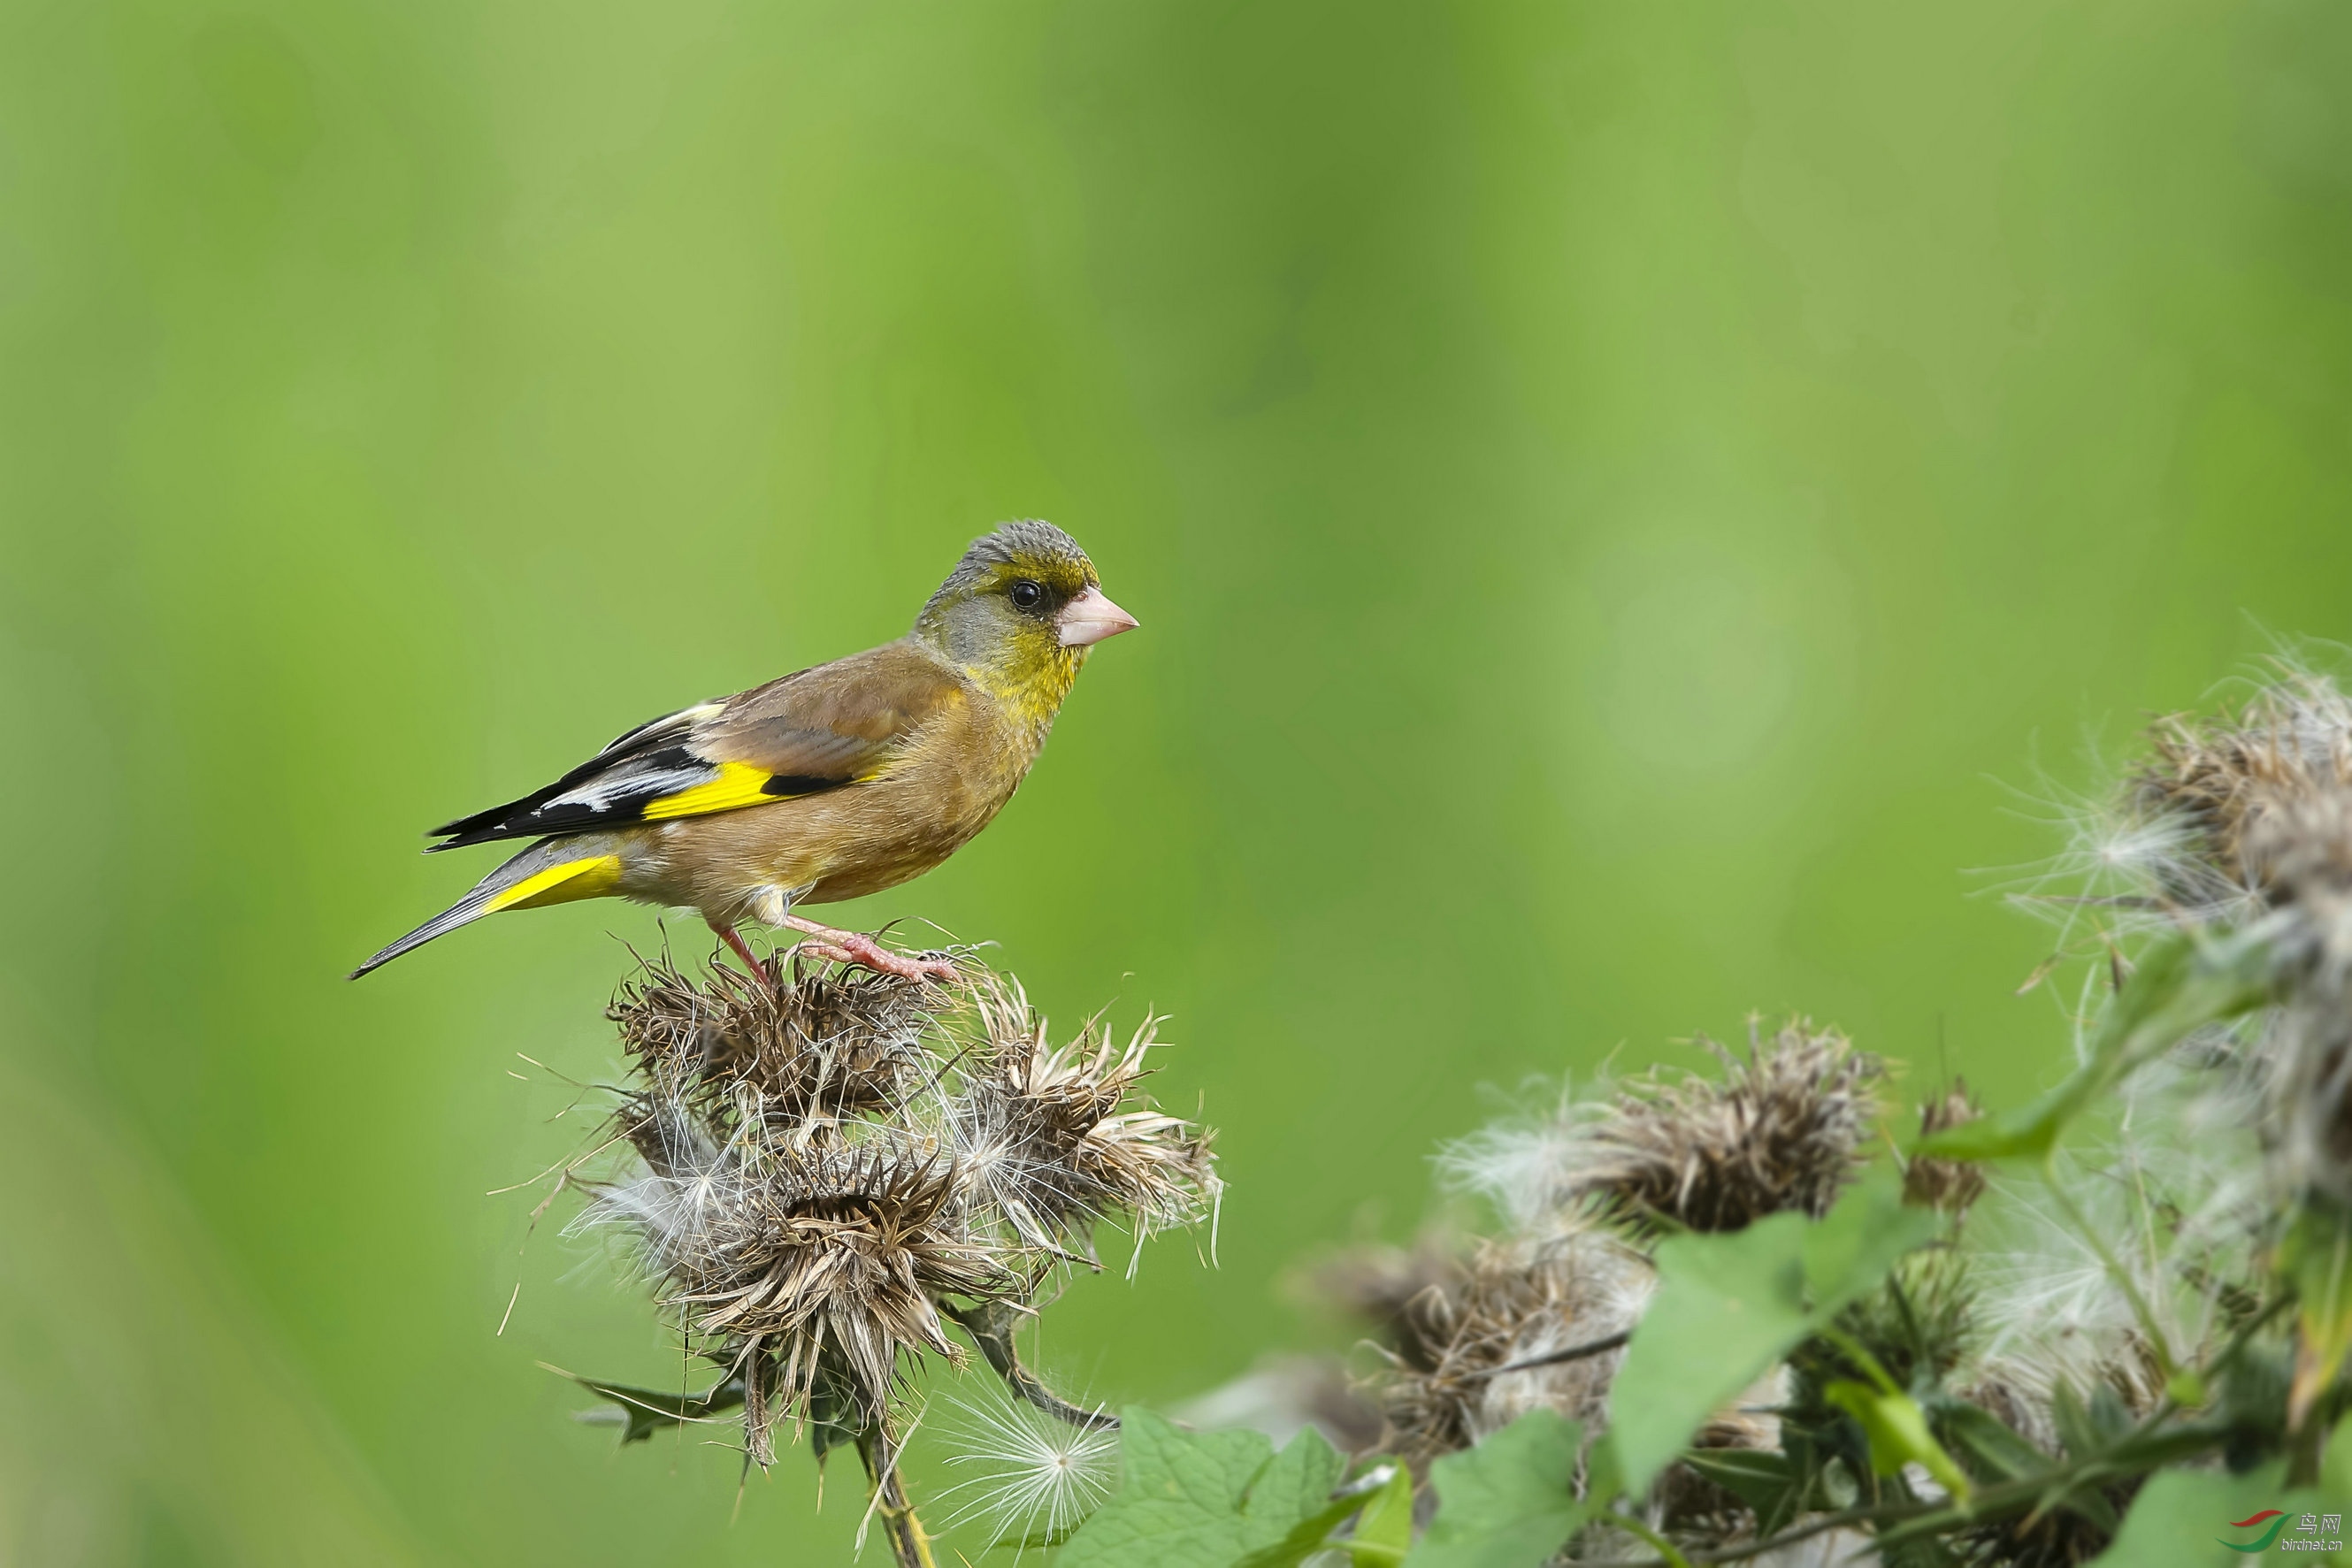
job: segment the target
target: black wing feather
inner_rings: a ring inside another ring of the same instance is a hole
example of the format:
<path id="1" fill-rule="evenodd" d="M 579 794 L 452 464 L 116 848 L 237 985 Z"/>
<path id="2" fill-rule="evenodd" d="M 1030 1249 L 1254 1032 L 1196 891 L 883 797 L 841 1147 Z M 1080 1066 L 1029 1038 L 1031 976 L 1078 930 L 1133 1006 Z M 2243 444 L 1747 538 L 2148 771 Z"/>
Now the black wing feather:
<path id="1" fill-rule="evenodd" d="M 445 841 L 428 847 L 428 852 L 499 840 L 568 830 L 558 826 L 529 826 L 549 803 L 635 758 L 660 758 L 674 767 L 701 759 L 692 758 L 681 743 L 690 734 L 696 716 L 711 711 L 717 700 L 667 714 L 622 733 L 593 757 L 542 788 L 504 804 L 462 817 L 428 831 Z M 574 820 L 568 824 L 572 831 L 611 817 L 567 804 L 556 812 Z"/>

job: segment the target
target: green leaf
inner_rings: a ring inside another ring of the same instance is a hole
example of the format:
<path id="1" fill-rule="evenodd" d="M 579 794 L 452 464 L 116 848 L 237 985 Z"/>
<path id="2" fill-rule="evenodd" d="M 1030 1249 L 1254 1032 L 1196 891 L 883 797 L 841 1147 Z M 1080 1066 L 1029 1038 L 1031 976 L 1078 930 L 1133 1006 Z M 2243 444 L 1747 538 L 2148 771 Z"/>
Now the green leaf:
<path id="1" fill-rule="evenodd" d="M 1903 1206 L 1899 1175 L 1883 1168 L 1852 1188 L 1820 1223 L 1795 1213 L 1769 1216 L 1736 1233 L 1671 1237 L 1656 1251 L 1658 1286 L 1612 1390 L 1612 1440 L 1629 1490 L 1643 1492 L 1706 1417 L 1853 1301 L 1876 1286 L 1902 1255 L 1937 1237 L 1944 1222 L 1935 1211 Z"/>
<path id="2" fill-rule="evenodd" d="M 1852 1187 L 1820 1222 L 1807 1227 L 1802 1234 L 1803 1275 L 1810 1311 L 1817 1322 L 1827 1322 L 1850 1302 L 1880 1285 L 1900 1257 L 1940 1237 L 1945 1221 L 1936 1210 L 1905 1205 L 1901 1173 L 1882 1165 Z"/>
<path id="3" fill-rule="evenodd" d="M 1807 1479 L 1792 1458 L 1783 1452 L 1737 1448 L 1702 1448 L 1685 1451 L 1681 1460 L 1696 1474 L 1732 1493 L 1755 1512 L 1759 1534 L 1769 1534 L 1799 1512 Z"/>
<path id="4" fill-rule="evenodd" d="M 2280 1537 L 2295 1531 L 2303 1513 L 2342 1512 L 2352 1490 L 2352 1415 L 2339 1421 L 2331 1436 L 2318 1489 L 2291 1490 L 2284 1485 L 2285 1461 L 2273 1461 L 2240 1476 L 2214 1470 L 2169 1469 L 2156 1474 L 2135 1498 L 2120 1531 L 2093 1568 L 2227 1568 L 2280 1550 Z M 2237 1527 L 2233 1524 L 2274 1509 L 2285 1516 Z"/>
<path id="5" fill-rule="evenodd" d="M 1400 1462 L 1385 1485 L 1366 1504 L 1348 1543 L 1353 1568 L 1392 1568 L 1402 1563 L 1412 1545 L 1413 1521 L 1413 1488 L 1411 1471 Z"/>
<path id="6" fill-rule="evenodd" d="M 1897 1475 L 1908 1463 L 1918 1463 L 1958 1501 L 1965 1501 L 1973 1490 L 1968 1477 L 1931 1433 L 1922 1408 L 1908 1395 L 1851 1380 L 1838 1380 L 1823 1389 L 1823 1397 L 1856 1418 L 1867 1438 L 1873 1470 L 1882 1477 Z"/>
<path id="7" fill-rule="evenodd" d="M 1995 1483 L 2046 1474 L 2057 1468 L 2053 1460 L 1990 1412 L 1946 1395 L 1931 1408 L 1930 1427 L 1977 1480 Z M 2128 1427 L 2129 1417 L 2111 1394 L 2086 1406 L 2063 1379 L 2053 1387 L 2053 1418 L 2070 1452 L 2087 1453 L 2105 1447 L 2122 1435 L 2116 1416 Z M 2077 1485 L 2058 1495 L 2046 1495 L 2040 1508 L 2063 1507 L 2084 1518 L 2110 1536 L 2119 1524 L 2113 1506 L 2096 1485 Z"/>
<path id="8" fill-rule="evenodd" d="M 2296 1360 L 2288 1408 L 2289 1427 L 2298 1429 L 2315 1400 L 2335 1383 L 2352 1347 L 2352 1214 L 2335 1203 L 2314 1197 L 2304 1202 L 2280 1251 L 2279 1271 L 2294 1285 L 2299 1330 Z"/>
<path id="9" fill-rule="evenodd" d="M 1988 1410 L 1948 1396 L 1935 1410 L 1930 1423 L 1947 1447 L 1982 1481 L 1998 1482 L 2042 1473 L 2053 1467 L 2051 1458 Z"/>
<path id="10" fill-rule="evenodd" d="M 2248 1563 L 2258 1552 L 2239 1550 L 2271 1545 L 2263 1539 L 2272 1524 L 2292 1525 L 2297 1513 L 2324 1508 L 2315 1494 L 2290 1492 L 2284 1484 L 2284 1463 L 2274 1462 L 2239 1476 L 2221 1471 L 2174 1469 L 2157 1473 L 2137 1494 L 2113 1543 L 2095 1563 L 2102 1568 L 2215 1568 Z M 2248 1520 L 2268 1510 L 2285 1510 L 2285 1517 L 2232 1529 L 2233 1521 Z M 2324 1506 L 2341 1512 L 2341 1498 Z"/>
<path id="11" fill-rule="evenodd" d="M 2320 1466 L 2319 1491 L 2341 1501 L 2352 1497 L 2352 1413 L 2348 1413 L 2338 1421 L 2329 1438 Z"/>
<path id="12" fill-rule="evenodd" d="M 1334 1507 L 1329 1495 L 1345 1465 L 1318 1432 L 1305 1431 L 1276 1457 L 1265 1435 L 1251 1431 L 1189 1432 L 1146 1409 L 1131 1407 L 1121 1413 L 1121 1487 L 1063 1545 L 1056 1568 L 1230 1568 L 1259 1552 L 1282 1548 L 1303 1524 Z M 1311 1552 L 1331 1526 L 1317 1529 L 1306 1550 Z M 1351 1500 L 1330 1521 L 1335 1524 L 1355 1506 Z"/>
<path id="13" fill-rule="evenodd" d="M 1612 1389 L 1612 1442 L 1629 1490 L 1640 1495 L 1709 1415 L 1756 1378 L 1811 1329 L 1804 1301 L 1803 1236 L 1811 1222 L 1798 1213 L 1769 1216 L 1734 1234 L 1675 1236 L 1661 1243 L 1656 1255 L 1658 1286 Z"/>
<path id="14" fill-rule="evenodd" d="M 1321 1512 L 1332 1502 L 1331 1493 L 1344 1477 L 1347 1464 L 1318 1429 L 1308 1427 L 1302 1430 L 1251 1482 L 1243 1511 L 1244 1518 L 1286 1531 L 1300 1520 Z M 1341 1519 L 1354 1510 L 1342 1511 Z"/>
<path id="15" fill-rule="evenodd" d="M 1278 1540 L 1249 1552 L 1238 1568 L 1294 1568 L 1326 1545 L 1328 1534 L 1363 1505 L 1361 1496 L 1330 1497 L 1345 1469 L 1345 1462 L 1314 1427 L 1303 1430 L 1254 1482 L 1243 1511 L 1245 1522 L 1269 1524 L 1286 1518 L 1292 1521 Z"/>
<path id="16" fill-rule="evenodd" d="M 1364 1500 L 1358 1496 L 1330 1501 L 1321 1511 L 1300 1520 L 1280 1541 L 1253 1552 L 1241 1559 L 1236 1568 L 1296 1568 L 1309 1557 L 1333 1544 L 1328 1539 L 1332 1531 L 1358 1511 Z"/>
<path id="17" fill-rule="evenodd" d="M 594 1424 L 622 1425 L 622 1444 L 647 1440 L 656 1431 L 688 1421 L 700 1422 L 742 1405 L 745 1391 L 740 1377 L 726 1379 L 700 1395 L 648 1389 L 604 1382 L 568 1373 L 562 1374 L 582 1387 L 611 1402 L 618 1410 L 593 1409 L 583 1412 L 578 1418 Z"/>
<path id="18" fill-rule="evenodd" d="M 1571 1490 L 1581 1444 L 1581 1427 L 1548 1409 L 1530 1412 L 1471 1450 L 1444 1457 L 1431 1468 L 1441 1505 L 1423 1539 L 1409 1558 L 1409 1568 L 1538 1568 L 1560 1549 L 1585 1521 L 1591 1511 Z M 1588 1491 L 1594 1507 L 1603 1506 L 1618 1492 L 1608 1445 L 1603 1442 L 1591 1456 Z"/>
<path id="19" fill-rule="evenodd" d="M 2015 1112 L 1961 1124 L 1921 1141 L 1914 1153 L 1937 1157 L 1973 1160 L 2039 1158 L 2049 1154 L 2065 1126 L 2120 1080 L 2199 1028 L 2264 1004 L 2271 993 L 2271 953 L 2267 943 L 2242 932 L 2216 941 L 2201 941 L 2193 934 L 2179 932 L 2152 944 L 2113 1001 L 2084 1065 L 2061 1084 Z"/>

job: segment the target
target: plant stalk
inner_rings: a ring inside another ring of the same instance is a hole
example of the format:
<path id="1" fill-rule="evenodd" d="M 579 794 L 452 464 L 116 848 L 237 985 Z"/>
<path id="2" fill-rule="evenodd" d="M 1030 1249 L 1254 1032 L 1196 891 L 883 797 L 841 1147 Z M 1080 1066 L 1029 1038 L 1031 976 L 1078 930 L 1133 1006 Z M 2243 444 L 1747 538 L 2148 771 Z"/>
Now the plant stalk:
<path id="1" fill-rule="evenodd" d="M 1118 1428 L 1118 1418 L 1104 1410 L 1083 1407 L 1062 1398 L 1022 1363 L 1013 1337 L 1021 1313 L 1006 1302 L 988 1301 L 965 1309 L 941 1300 L 938 1304 L 941 1312 L 962 1329 L 1013 1394 L 1049 1416 L 1083 1429 L 1107 1430 Z"/>
<path id="2" fill-rule="evenodd" d="M 872 1512 L 881 1521 L 898 1568 L 937 1568 L 929 1538 L 907 1495 L 898 1471 L 898 1452 L 884 1424 L 878 1421 L 857 1438 L 857 1446 L 872 1484 Z"/>

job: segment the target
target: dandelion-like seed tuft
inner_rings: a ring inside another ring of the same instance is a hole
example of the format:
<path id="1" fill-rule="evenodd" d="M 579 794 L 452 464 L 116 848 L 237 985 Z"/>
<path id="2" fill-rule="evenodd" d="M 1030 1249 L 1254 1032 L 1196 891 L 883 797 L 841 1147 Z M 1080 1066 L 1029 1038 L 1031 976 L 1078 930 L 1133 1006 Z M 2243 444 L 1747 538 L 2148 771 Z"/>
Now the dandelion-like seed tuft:
<path id="1" fill-rule="evenodd" d="M 1058 1420 L 1027 1405 L 996 1401 L 955 1404 L 955 1415 L 943 1428 L 950 1448 L 945 1462 L 964 1475 L 940 1495 L 955 1507 L 948 1527 L 979 1521 L 990 1529 L 988 1546 L 1016 1542 L 1014 1562 L 1029 1548 L 1055 1546 L 1111 1492 L 1118 1475 L 1118 1435 L 1107 1426 L 1087 1427 Z"/>

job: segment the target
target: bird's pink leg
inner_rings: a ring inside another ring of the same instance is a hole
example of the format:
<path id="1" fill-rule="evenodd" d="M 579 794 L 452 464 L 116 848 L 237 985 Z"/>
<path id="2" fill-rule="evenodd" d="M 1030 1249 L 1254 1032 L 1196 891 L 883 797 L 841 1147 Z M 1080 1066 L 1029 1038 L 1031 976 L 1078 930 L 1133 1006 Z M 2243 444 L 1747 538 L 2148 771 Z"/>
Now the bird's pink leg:
<path id="1" fill-rule="evenodd" d="M 710 927 L 737 956 L 741 958 L 754 977 L 773 982 L 776 977 L 768 965 L 758 958 L 736 927 L 730 924 L 723 925 L 716 920 L 707 920 Z"/>
<path id="2" fill-rule="evenodd" d="M 787 914 L 781 924 L 814 938 L 811 946 L 822 956 L 835 962 L 846 962 L 881 973 L 915 980 L 954 981 L 961 974 L 952 961 L 937 958 L 913 958 L 888 951 L 866 936 L 826 926 L 803 917 Z"/>

